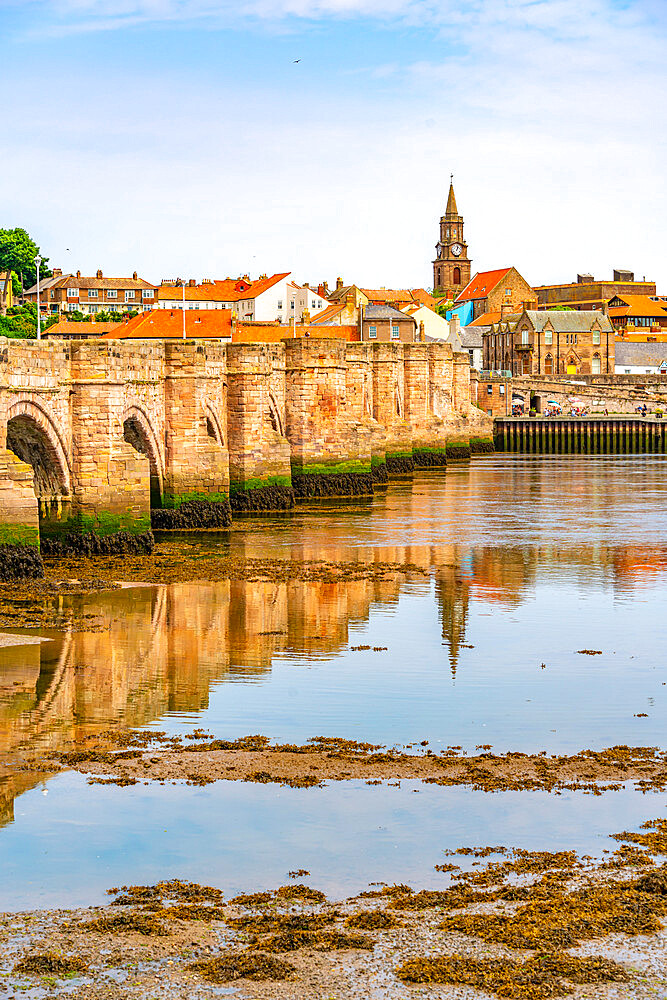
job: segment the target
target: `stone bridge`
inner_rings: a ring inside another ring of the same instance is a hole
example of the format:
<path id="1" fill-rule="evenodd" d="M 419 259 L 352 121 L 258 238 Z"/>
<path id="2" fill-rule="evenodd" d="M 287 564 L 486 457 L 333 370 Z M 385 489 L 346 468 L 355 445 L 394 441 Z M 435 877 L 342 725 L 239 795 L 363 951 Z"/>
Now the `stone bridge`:
<path id="1" fill-rule="evenodd" d="M 392 475 L 409 473 L 416 466 L 444 465 L 447 457 L 466 457 L 472 450 L 489 448 L 493 422 L 470 403 L 468 354 L 454 354 L 448 344 L 371 344 L 297 338 L 274 344 L 227 344 L 214 340 L 121 341 L 19 341 L 0 338 L 0 543 L 32 545 L 45 551 L 108 551 L 152 545 L 151 528 L 228 527 L 232 511 L 286 508 L 297 498 L 370 493 Z"/>

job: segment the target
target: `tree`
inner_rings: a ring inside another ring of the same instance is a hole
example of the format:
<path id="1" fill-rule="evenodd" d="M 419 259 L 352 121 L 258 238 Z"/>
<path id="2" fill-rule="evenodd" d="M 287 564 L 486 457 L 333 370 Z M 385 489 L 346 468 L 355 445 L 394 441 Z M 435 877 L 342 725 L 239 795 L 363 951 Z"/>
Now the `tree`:
<path id="1" fill-rule="evenodd" d="M 12 272 L 22 275 L 24 285 L 29 287 L 35 284 L 37 279 L 37 270 L 34 258 L 41 250 L 24 228 L 18 228 L 14 229 L 0 229 L 0 272 L 6 272 L 0 296 L 2 307 L 2 316 L 6 315 L 6 302 L 9 283 L 12 279 Z M 40 268 L 40 277 L 46 277 L 51 275 L 51 270 L 48 266 L 48 258 L 43 258 Z"/>
<path id="2" fill-rule="evenodd" d="M 13 339 L 35 339 L 37 332 L 37 311 L 35 303 L 29 303 L 24 306 L 10 308 L 5 316 L 0 316 L 0 335 Z M 41 325 L 43 332 L 57 321 L 58 316 L 52 316 L 44 319 Z"/>

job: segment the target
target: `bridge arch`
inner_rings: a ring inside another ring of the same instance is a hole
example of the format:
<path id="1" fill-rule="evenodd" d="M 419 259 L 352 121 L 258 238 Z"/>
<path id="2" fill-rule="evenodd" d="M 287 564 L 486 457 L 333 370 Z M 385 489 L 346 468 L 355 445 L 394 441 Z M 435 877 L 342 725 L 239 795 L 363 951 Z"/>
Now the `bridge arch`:
<path id="1" fill-rule="evenodd" d="M 58 498 L 71 495 L 71 466 L 65 439 L 54 418 L 42 403 L 29 398 L 23 398 L 15 401 L 9 408 L 7 415 L 7 447 L 20 459 L 33 468 L 35 494 L 38 500 L 52 501 Z"/>
<path id="2" fill-rule="evenodd" d="M 148 458 L 150 467 L 150 501 L 152 509 L 161 507 L 164 487 L 164 468 L 157 436 L 154 430 L 149 416 L 141 406 L 135 403 L 130 403 L 125 409 L 122 416 L 123 436 L 125 441 L 131 445 L 137 452 Z"/>

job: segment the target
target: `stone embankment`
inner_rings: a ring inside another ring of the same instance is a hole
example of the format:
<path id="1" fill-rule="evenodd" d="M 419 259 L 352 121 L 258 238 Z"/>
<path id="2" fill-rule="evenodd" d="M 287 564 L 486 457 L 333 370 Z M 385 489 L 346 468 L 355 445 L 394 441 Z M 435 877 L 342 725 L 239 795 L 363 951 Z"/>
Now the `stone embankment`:
<path id="1" fill-rule="evenodd" d="M 227 344 L 208 340 L 21 342 L 0 338 L 0 578 L 41 574 L 40 551 L 61 555 L 151 551 L 154 529 L 184 530 L 229 527 L 232 514 L 291 508 L 297 499 L 368 495 L 394 477 L 492 449 L 492 420 L 470 403 L 468 354 L 453 353 L 449 344 L 348 344 L 339 340 L 288 339 L 278 344 Z"/>

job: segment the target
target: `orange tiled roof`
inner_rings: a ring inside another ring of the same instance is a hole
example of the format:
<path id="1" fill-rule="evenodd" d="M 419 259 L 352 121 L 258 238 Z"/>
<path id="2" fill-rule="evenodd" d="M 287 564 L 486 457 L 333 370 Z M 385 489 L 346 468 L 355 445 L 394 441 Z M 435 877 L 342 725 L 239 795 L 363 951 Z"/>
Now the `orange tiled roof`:
<path id="1" fill-rule="evenodd" d="M 474 327 L 478 327 L 490 325 L 499 322 L 501 318 L 501 312 L 487 312 L 483 314 L 475 320 L 468 324 L 466 326 Z"/>
<path id="2" fill-rule="evenodd" d="M 242 278 L 217 280 L 196 285 L 185 285 L 185 301 L 227 301 L 232 302 L 256 297 L 290 275 L 290 271 L 254 280 L 246 280 Z M 158 295 L 158 300 L 178 301 L 183 299 L 183 288 L 179 285 L 160 285 Z"/>
<path id="3" fill-rule="evenodd" d="M 511 267 L 477 273 L 454 301 L 457 303 L 486 297 L 499 283 L 504 276 L 511 270 Z"/>
<path id="4" fill-rule="evenodd" d="M 233 326 L 232 342 L 237 343 L 270 342 L 280 342 L 293 336 L 293 328 L 286 325 L 266 323 L 239 322 Z M 296 337 L 308 336 L 314 339 L 342 339 L 348 341 L 356 341 L 360 340 L 359 331 L 356 325 L 345 325 L 325 327 L 300 324 L 296 326 Z"/>
<path id="5" fill-rule="evenodd" d="M 330 324 L 336 317 L 341 315 L 345 307 L 344 303 L 338 303 L 329 305 L 319 312 L 314 314 L 311 318 L 311 325 L 323 325 Z"/>
<path id="6" fill-rule="evenodd" d="M 182 338 L 183 332 L 183 311 L 179 309 L 159 309 L 142 313 L 125 323 L 120 324 L 120 328 L 103 335 L 103 339 L 142 339 L 161 338 L 165 339 Z M 232 317 L 231 310 L 221 309 L 219 310 L 185 310 L 186 338 L 231 338 Z"/>
<path id="7" fill-rule="evenodd" d="M 49 327 L 47 331 L 49 335 L 73 335 L 80 333 L 82 337 L 88 337 L 92 335 L 101 336 L 119 327 L 124 325 L 122 320 L 118 320 L 101 322 L 81 322 L 65 320 L 61 320 Z"/>
<path id="8" fill-rule="evenodd" d="M 414 301 L 414 297 L 411 291 L 406 289 L 391 289 L 385 288 L 375 289 L 361 288 L 360 290 L 365 294 L 371 304 L 381 304 L 387 302 L 403 302 L 408 303 Z"/>
<path id="9" fill-rule="evenodd" d="M 623 316 L 632 317 L 646 317 L 667 318 L 667 300 L 657 301 L 648 295 L 618 294 L 618 296 L 626 305 L 615 307 L 609 306 L 608 311 L 611 318 Z"/>
<path id="10" fill-rule="evenodd" d="M 438 301 L 423 288 L 416 288 L 411 290 L 413 298 L 417 301 L 425 305 L 434 311 L 436 311 Z"/>

